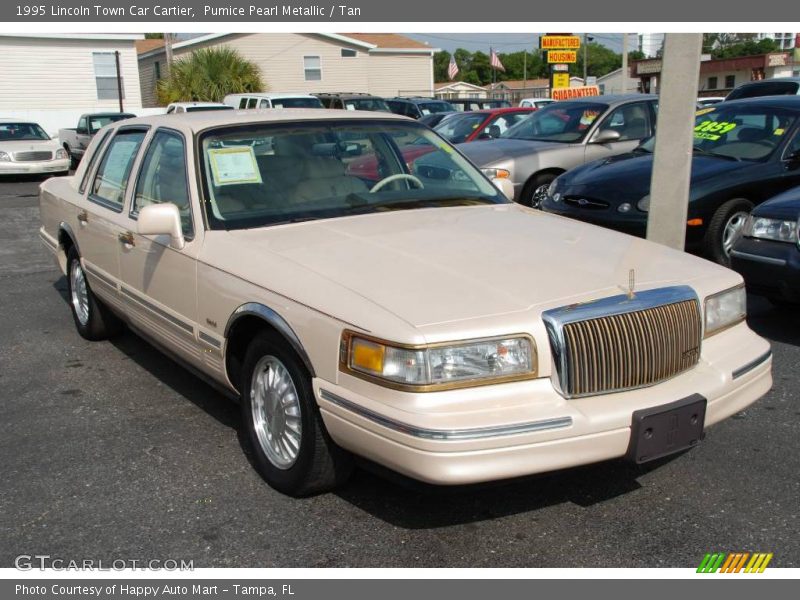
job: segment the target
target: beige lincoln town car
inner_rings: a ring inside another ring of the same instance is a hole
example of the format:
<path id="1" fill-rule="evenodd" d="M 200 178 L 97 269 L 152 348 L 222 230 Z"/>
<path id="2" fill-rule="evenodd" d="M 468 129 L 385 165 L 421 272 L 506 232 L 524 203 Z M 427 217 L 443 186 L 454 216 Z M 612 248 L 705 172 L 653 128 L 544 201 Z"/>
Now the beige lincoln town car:
<path id="1" fill-rule="evenodd" d="M 261 475 L 275 488 L 292 496 L 320 492 L 345 481 L 355 454 L 417 479 L 438 484 L 459 484 L 507 478 L 622 457 L 641 463 L 692 447 L 703 438 L 705 428 L 747 407 L 771 388 L 771 347 L 745 324 L 745 293 L 740 276 L 724 267 L 639 239 L 510 203 L 506 182 L 489 180 L 449 144 L 423 125 L 391 114 L 318 110 L 204 112 L 133 119 L 107 126 L 95 138 L 75 176 L 47 180 L 41 187 L 41 238 L 67 276 L 69 304 L 79 334 L 90 340 L 102 340 L 126 325 L 241 402 L 243 420 Z"/>

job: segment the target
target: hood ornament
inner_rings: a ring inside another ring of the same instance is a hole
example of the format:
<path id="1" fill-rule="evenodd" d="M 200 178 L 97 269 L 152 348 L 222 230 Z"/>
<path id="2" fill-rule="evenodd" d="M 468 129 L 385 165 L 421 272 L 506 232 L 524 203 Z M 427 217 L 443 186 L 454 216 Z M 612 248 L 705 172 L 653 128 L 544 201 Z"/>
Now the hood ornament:
<path id="1" fill-rule="evenodd" d="M 630 269 L 628 276 L 628 288 L 626 292 L 628 299 L 631 300 L 635 299 L 635 295 L 634 291 L 635 285 L 635 269 Z"/>

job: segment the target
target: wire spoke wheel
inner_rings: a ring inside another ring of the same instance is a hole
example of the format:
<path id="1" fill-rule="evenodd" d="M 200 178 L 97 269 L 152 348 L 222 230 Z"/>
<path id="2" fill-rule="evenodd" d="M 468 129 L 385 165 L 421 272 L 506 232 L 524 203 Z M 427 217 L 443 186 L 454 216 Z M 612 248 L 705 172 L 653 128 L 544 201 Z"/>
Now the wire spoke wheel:
<path id="1" fill-rule="evenodd" d="M 549 183 L 547 184 L 541 185 L 535 188 L 532 198 L 531 206 L 534 208 L 540 208 L 542 202 L 546 199 L 549 187 Z"/>
<path id="2" fill-rule="evenodd" d="M 253 425 L 260 447 L 271 464 L 282 470 L 288 469 L 294 465 L 299 455 L 302 437 L 302 424 L 300 402 L 295 384 L 285 365 L 277 357 L 268 355 L 261 358 L 254 368 L 250 389 L 250 402 Z"/>
<path id="3" fill-rule="evenodd" d="M 71 264 L 70 275 L 70 286 L 71 296 L 70 300 L 76 316 L 81 325 L 86 326 L 89 319 L 89 298 L 87 285 L 84 273 L 79 260 L 73 260 Z"/>

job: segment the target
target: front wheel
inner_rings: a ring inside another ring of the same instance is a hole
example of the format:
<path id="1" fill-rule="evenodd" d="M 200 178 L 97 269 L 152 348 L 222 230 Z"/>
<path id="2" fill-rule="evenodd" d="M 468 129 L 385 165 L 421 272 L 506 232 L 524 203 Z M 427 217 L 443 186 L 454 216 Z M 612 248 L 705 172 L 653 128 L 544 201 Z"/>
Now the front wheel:
<path id="1" fill-rule="evenodd" d="M 241 410 L 249 444 L 253 452 L 257 468 L 268 484 L 280 492 L 297 497 L 328 491 L 345 482 L 352 469 L 351 456 L 334 443 L 326 431 L 314 397 L 310 376 L 302 363 L 281 337 L 266 330 L 256 336 L 247 350 L 243 367 Z"/>
<path id="2" fill-rule="evenodd" d="M 543 200 L 547 197 L 547 193 L 550 185 L 557 175 L 552 173 L 543 173 L 536 176 L 526 183 L 520 195 L 520 203 L 533 208 L 540 208 Z"/>
<path id="3" fill-rule="evenodd" d="M 753 208 L 753 204 L 746 199 L 733 199 L 722 204 L 717 210 L 712 217 L 705 235 L 704 244 L 705 255 L 710 259 L 722 265 L 729 267 L 731 263 L 730 254 L 732 248 L 743 232 L 748 217 Z"/>

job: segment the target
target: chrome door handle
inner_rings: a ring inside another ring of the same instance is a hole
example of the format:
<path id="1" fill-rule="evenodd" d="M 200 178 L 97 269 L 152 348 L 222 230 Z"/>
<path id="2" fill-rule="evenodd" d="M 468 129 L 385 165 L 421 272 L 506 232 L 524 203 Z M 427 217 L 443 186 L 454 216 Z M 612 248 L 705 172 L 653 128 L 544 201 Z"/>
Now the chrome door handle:
<path id="1" fill-rule="evenodd" d="M 86 210 L 82 210 L 77 214 L 77 219 L 80 223 L 85 225 L 88 221 L 88 214 Z"/>
<path id="2" fill-rule="evenodd" d="M 134 237 L 132 232 L 129 231 L 122 233 L 121 232 L 118 236 L 119 241 L 124 244 L 131 247 L 135 246 L 135 242 Z"/>

